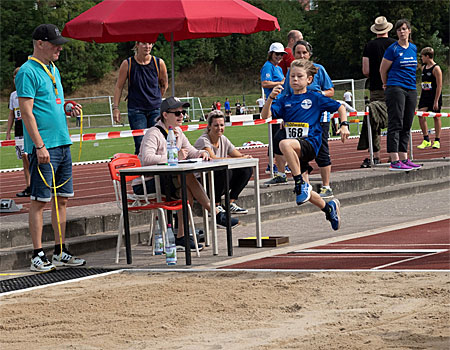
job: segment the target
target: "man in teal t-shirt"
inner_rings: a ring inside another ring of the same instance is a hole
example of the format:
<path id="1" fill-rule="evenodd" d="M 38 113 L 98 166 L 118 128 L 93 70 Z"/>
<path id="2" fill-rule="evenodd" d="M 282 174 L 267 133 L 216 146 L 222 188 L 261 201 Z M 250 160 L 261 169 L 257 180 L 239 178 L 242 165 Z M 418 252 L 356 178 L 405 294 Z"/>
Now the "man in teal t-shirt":
<path id="1" fill-rule="evenodd" d="M 85 264 L 85 260 L 76 257 L 68 251 L 64 244 L 66 221 L 66 210 L 68 198 L 73 197 L 72 164 L 70 149 L 71 142 L 64 109 L 64 96 L 59 72 L 54 63 L 59 57 L 62 47 L 68 40 L 61 36 L 59 29 L 51 24 L 41 24 L 33 31 L 33 55 L 29 57 L 27 62 L 21 66 L 15 80 L 21 113 L 24 124 L 24 149 L 30 156 L 30 179 L 31 203 L 29 213 L 29 228 L 34 249 L 30 269 L 34 271 L 43 272 L 53 270 L 57 266 L 79 266 Z M 51 263 L 47 258 L 42 248 L 43 211 L 47 203 L 51 201 L 54 189 L 48 186 L 53 186 L 53 173 L 55 178 L 59 220 L 55 210 L 52 210 L 52 226 L 54 227 L 55 249 Z M 75 105 L 70 114 L 74 117 L 80 115 L 81 105 Z"/>

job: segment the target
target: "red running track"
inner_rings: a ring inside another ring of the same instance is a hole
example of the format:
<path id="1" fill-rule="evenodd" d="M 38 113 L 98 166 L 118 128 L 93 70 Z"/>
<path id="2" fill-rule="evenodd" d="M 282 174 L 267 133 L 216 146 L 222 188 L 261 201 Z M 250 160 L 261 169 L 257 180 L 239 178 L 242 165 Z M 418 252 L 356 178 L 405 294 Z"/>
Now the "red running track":
<path id="1" fill-rule="evenodd" d="M 438 221 L 354 239 L 347 240 L 303 250 L 273 256 L 225 267 L 229 269 L 260 269 L 313 270 L 450 270 L 450 219 Z"/>
<path id="2" fill-rule="evenodd" d="M 78 165 L 73 167 L 73 173 L 75 197 L 69 200 L 68 205 L 70 207 L 109 202 L 114 201 L 114 193 L 106 162 L 97 164 Z M 332 162 L 332 172 L 354 169 L 359 169 L 362 160 L 368 156 L 368 152 L 355 150 L 359 139 L 355 138 L 349 140 L 344 144 L 336 140 L 330 141 L 330 151 Z M 24 180 L 22 172 L 14 171 L 16 172 L 4 172 L 0 173 L 0 198 L 5 199 L 14 199 L 17 204 L 23 204 L 23 209 L 18 213 L 27 213 L 29 206 L 29 198 L 18 198 L 14 195 L 24 189 Z M 441 149 L 438 150 L 429 148 L 424 150 L 418 150 L 415 146 L 421 143 L 422 138 L 421 133 L 413 133 L 414 155 L 414 159 L 434 159 L 450 156 L 450 129 L 442 130 L 441 141 Z M 260 159 L 260 178 L 268 178 L 264 171 L 268 163 L 267 147 L 240 150 L 244 154 L 249 154 Z M 387 162 L 388 156 L 386 152 L 386 137 L 382 137 L 382 148 L 381 156 L 382 162 Z M 310 162 L 315 169 L 314 174 L 318 174 L 316 162 Z M 1 213 L 0 216 L 9 215 L 14 215 L 14 213 Z M 50 206 L 46 206 L 47 210 L 50 210 Z"/>

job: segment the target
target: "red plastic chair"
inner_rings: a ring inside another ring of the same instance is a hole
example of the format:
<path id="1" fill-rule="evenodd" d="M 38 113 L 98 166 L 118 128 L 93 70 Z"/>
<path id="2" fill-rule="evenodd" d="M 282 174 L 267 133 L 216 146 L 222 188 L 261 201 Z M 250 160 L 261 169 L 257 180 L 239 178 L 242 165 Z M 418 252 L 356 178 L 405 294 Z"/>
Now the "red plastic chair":
<path id="1" fill-rule="evenodd" d="M 118 158 L 138 158 L 138 156 L 134 154 L 122 153 L 116 153 L 116 155 L 115 153 L 111 159 L 112 160 Z"/>
<path id="2" fill-rule="evenodd" d="M 178 211 L 182 209 L 182 201 L 178 200 L 157 202 L 155 193 L 147 194 L 145 184 L 144 187 L 144 195 L 136 195 L 131 190 L 127 191 L 128 213 L 138 213 L 142 211 L 150 210 L 152 213 L 150 221 L 149 242 L 152 242 L 152 250 L 154 255 L 154 230 L 157 218 L 153 211 L 158 211 L 163 237 L 165 243 L 165 235 L 167 227 L 167 222 L 164 210 Z M 123 219 L 122 202 L 119 170 L 130 168 L 136 168 L 141 167 L 141 163 L 138 157 L 134 155 L 130 155 L 122 154 L 122 156 L 112 158 L 108 164 L 113 185 L 115 192 L 116 202 L 121 212 L 118 233 L 115 262 L 118 264 L 122 237 L 124 232 L 123 223 Z M 193 216 L 190 204 L 188 202 L 188 214 L 193 233 L 195 231 Z M 137 178 L 141 178 L 142 183 L 145 183 L 144 176 L 126 176 L 127 183 Z M 200 256 L 196 235 L 193 235 L 197 256 Z"/>

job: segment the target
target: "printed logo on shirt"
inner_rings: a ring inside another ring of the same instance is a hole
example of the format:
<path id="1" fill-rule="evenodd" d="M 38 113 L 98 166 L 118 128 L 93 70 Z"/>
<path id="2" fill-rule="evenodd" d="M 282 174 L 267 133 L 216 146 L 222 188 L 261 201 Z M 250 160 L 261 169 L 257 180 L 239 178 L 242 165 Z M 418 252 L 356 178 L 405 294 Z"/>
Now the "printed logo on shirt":
<path id="1" fill-rule="evenodd" d="M 421 85 L 423 90 L 430 91 L 432 90 L 432 83 L 430 82 L 425 82 L 427 81 L 423 82 L 422 83 Z"/>
<path id="2" fill-rule="evenodd" d="M 301 102 L 301 107 L 304 109 L 310 109 L 312 105 L 312 101 L 310 99 L 306 99 Z"/>
<path id="3" fill-rule="evenodd" d="M 286 103 L 285 106 L 285 108 L 290 108 L 292 106 L 291 103 Z"/>
<path id="4" fill-rule="evenodd" d="M 270 76 L 270 73 L 266 73 L 266 78 L 270 78 L 271 74 Z"/>
<path id="5" fill-rule="evenodd" d="M 405 57 L 399 61 L 400 68 L 401 67 L 416 66 L 417 62 L 413 57 Z"/>
<path id="6" fill-rule="evenodd" d="M 403 53 L 399 53 L 399 56 L 403 56 Z"/>

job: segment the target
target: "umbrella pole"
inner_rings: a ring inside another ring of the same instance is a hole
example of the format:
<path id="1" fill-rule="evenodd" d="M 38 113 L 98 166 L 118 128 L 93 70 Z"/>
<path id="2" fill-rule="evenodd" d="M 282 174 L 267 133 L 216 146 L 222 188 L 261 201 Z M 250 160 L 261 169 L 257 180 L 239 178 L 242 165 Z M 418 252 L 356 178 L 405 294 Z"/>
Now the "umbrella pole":
<path id="1" fill-rule="evenodd" d="M 175 89 L 174 70 L 174 48 L 173 31 L 171 34 L 171 68 L 172 66 L 171 73 L 171 84 L 172 96 L 175 96 Z"/>

